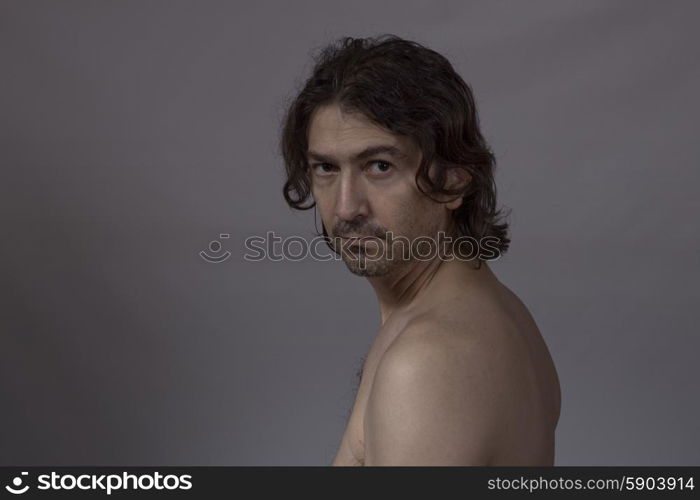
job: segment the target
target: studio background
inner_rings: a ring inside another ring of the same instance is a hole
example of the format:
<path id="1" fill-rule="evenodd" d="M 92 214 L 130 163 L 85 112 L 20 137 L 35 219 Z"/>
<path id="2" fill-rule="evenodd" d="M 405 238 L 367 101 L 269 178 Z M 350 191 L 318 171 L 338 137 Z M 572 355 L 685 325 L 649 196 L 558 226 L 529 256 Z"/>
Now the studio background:
<path id="1" fill-rule="evenodd" d="M 700 10 L 696 2 L 578 1 L 283 2 L 165 1 L 79 2 L 1 1 L 0 6 L 0 465 L 329 465 L 335 454 L 353 401 L 357 372 L 380 322 L 374 293 L 365 279 L 350 274 L 342 262 L 245 262 L 244 238 L 269 232 L 313 238 L 313 211 L 293 212 L 282 200 L 283 167 L 277 144 L 283 111 L 311 69 L 313 51 L 339 37 L 391 33 L 422 43 L 446 56 L 473 89 L 484 135 L 496 154 L 499 205 L 511 208 L 511 250 L 491 266 L 501 281 L 517 293 L 533 313 L 556 363 L 562 387 L 562 412 L 557 430 L 556 465 L 697 465 L 700 461 L 700 433 L 698 312 L 700 271 L 698 136 L 700 72 L 696 23 Z M 232 255 L 220 264 L 207 262 L 198 254 L 216 240 Z"/>

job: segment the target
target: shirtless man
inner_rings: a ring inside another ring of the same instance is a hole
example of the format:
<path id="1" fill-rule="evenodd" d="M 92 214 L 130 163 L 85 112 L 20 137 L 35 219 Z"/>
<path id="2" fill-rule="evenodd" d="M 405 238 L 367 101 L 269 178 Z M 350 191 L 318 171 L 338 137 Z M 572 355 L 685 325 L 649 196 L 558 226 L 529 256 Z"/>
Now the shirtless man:
<path id="1" fill-rule="evenodd" d="M 506 224 L 497 222 L 492 177 L 493 160 L 481 135 L 469 88 L 442 56 L 420 45 L 391 35 L 372 39 L 344 39 L 324 51 L 306 85 L 288 112 L 281 145 L 288 175 L 284 196 L 295 209 L 317 206 L 329 245 L 342 259 L 351 272 L 367 279 L 377 294 L 381 323 L 365 360 L 352 412 L 332 465 L 554 465 L 555 432 L 560 410 L 560 389 L 555 367 L 539 330 L 524 304 L 498 280 L 483 258 L 465 258 L 461 249 L 449 245 L 429 259 L 418 250 L 420 238 L 439 240 L 438 234 L 497 237 L 499 254 L 507 249 Z M 388 233 L 408 239 L 409 256 L 404 245 L 387 237 Z M 310 195 L 314 201 L 311 206 L 301 206 Z"/>

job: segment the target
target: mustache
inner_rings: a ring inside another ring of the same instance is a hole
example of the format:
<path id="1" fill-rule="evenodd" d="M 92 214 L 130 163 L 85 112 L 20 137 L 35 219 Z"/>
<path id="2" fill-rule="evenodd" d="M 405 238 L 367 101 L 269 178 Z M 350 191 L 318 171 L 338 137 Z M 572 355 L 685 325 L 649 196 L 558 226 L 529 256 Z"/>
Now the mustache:
<path id="1" fill-rule="evenodd" d="M 364 224 L 356 224 L 344 222 L 340 222 L 333 227 L 333 235 L 336 237 L 344 237 L 349 234 L 359 235 L 361 237 L 365 236 L 372 237 L 372 236 L 382 238 L 386 237 L 386 231 L 381 227 Z"/>

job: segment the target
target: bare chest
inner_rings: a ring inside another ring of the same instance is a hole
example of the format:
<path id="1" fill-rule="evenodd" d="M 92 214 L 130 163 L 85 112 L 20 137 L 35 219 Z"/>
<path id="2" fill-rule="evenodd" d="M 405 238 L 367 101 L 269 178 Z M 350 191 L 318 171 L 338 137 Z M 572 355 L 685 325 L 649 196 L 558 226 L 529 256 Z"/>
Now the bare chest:
<path id="1" fill-rule="evenodd" d="M 390 331 L 383 336 L 378 336 L 368 352 L 361 370 L 360 379 L 355 399 L 340 446 L 333 464 L 338 465 L 364 465 L 365 446 L 364 427 L 364 422 L 367 405 L 377 367 L 382 355 L 390 343 L 392 336 Z"/>

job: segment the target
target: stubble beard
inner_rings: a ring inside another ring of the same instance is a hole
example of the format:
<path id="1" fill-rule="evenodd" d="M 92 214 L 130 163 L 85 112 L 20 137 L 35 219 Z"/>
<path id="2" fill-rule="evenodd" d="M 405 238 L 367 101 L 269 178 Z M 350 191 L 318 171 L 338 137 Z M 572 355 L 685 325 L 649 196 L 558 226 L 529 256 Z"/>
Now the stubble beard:
<path id="1" fill-rule="evenodd" d="M 367 277 L 379 277 L 388 275 L 404 265 L 409 263 L 401 257 L 401 252 L 389 253 L 393 258 L 389 258 L 385 249 L 387 243 L 385 239 L 382 243 L 383 247 L 379 250 L 372 248 L 369 253 L 369 259 L 366 254 L 365 247 L 361 246 L 355 246 L 342 253 L 342 259 L 350 272 L 358 276 Z"/>
<path id="2" fill-rule="evenodd" d="M 358 276 L 369 277 L 375 277 L 384 276 L 390 273 L 391 269 L 391 263 L 384 256 L 380 259 L 367 259 L 364 250 L 355 248 L 349 251 L 350 255 L 343 256 L 343 260 L 350 272 Z"/>

